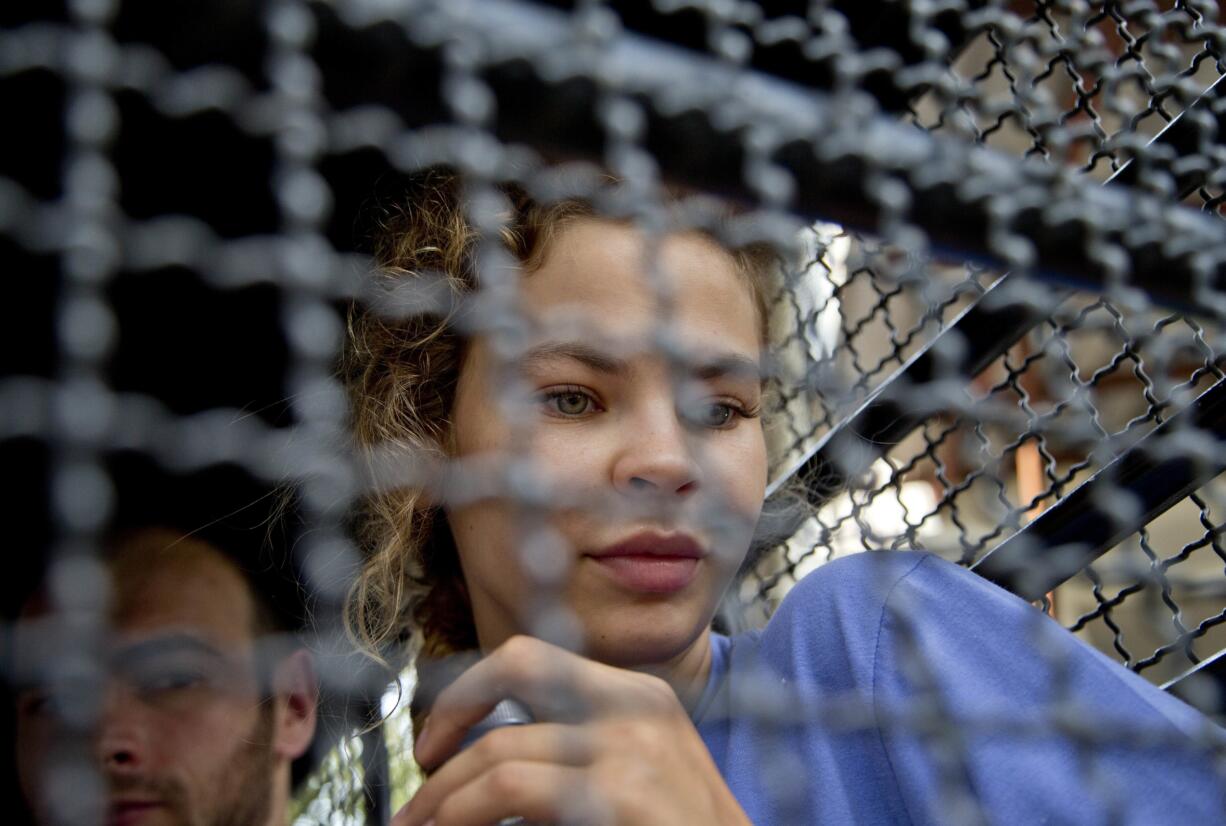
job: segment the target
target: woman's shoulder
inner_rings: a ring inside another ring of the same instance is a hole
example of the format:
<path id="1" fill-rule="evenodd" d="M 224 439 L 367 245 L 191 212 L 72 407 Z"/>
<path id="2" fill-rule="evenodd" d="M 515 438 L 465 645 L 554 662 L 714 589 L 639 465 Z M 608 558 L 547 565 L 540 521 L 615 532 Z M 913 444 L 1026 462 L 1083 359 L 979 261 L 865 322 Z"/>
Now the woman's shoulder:
<path id="1" fill-rule="evenodd" d="M 970 572 L 927 551 L 911 550 L 907 551 L 867 551 L 837 558 L 812 571 L 797 582 L 782 601 L 768 625 L 765 636 L 802 630 L 811 631 L 815 622 L 833 623 L 843 629 L 873 626 L 890 603 L 913 602 L 915 593 L 937 598 L 946 590 L 979 592 L 983 598 L 992 598 L 999 589 Z"/>
<path id="2" fill-rule="evenodd" d="M 1028 616 L 1038 612 L 1026 602 L 963 567 L 924 550 L 892 551 L 864 551 L 838 558 L 816 569 L 798 581 L 783 600 L 768 626 L 768 633 L 785 633 L 798 627 L 811 631 L 815 621 L 834 622 L 843 627 L 881 624 L 886 612 L 903 611 L 928 621 L 949 621 L 955 616 L 975 616 L 982 620 L 986 612 Z"/>
<path id="3" fill-rule="evenodd" d="M 868 609 L 883 602 L 894 588 L 928 560 L 940 560 L 931 553 L 920 550 L 906 551 L 868 551 L 842 556 L 822 565 L 801 578 L 789 591 L 774 617 L 787 617 L 794 612 L 805 612 L 839 603 L 839 608 Z M 870 603 L 863 602 L 867 596 Z"/>
<path id="4" fill-rule="evenodd" d="M 733 639 L 734 673 L 738 646 L 745 664 L 752 664 L 788 686 L 794 707 L 814 709 L 816 722 L 833 698 L 857 702 L 875 716 L 864 724 L 872 731 L 878 719 L 904 720 L 918 709 L 940 709 L 943 731 L 961 731 L 966 775 L 981 806 L 1001 822 L 1050 819 L 1071 822 L 1103 822 L 1112 799 L 1124 800 L 1139 822 L 1215 823 L 1226 792 L 1209 756 L 1223 747 L 1218 731 L 1196 712 L 1078 640 L 1040 610 L 964 568 L 925 552 L 867 552 L 832 561 L 799 581 L 760 635 Z M 844 740 L 836 764 L 846 771 L 852 758 L 862 761 L 851 773 L 887 765 L 885 786 L 896 785 L 902 806 L 919 820 L 940 821 L 942 774 L 924 737 L 902 726 L 856 742 L 869 751 L 852 753 Z M 1086 792 L 1082 779 L 1088 759 L 1112 793 L 1101 799 Z M 796 736 L 814 754 L 828 732 L 819 724 L 800 726 Z M 749 697 L 733 709 L 759 709 L 761 701 Z M 1091 732 L 1111 732 L 1109 741 L 1097 742 Z"/>
<path id="5" fill-rule="evenodd" d="M 1110 707 L 1169 722 L 1188 732 L 1200 728 L 1204 718 L 1072 635 L 1041 610 L 965 568 L 925 551 L 872 551 L 841 557 L 808 574 L 793 587 L 756 642 L 757 654 L 774 672 L 801 682 L 868 692 L 876 701 L 909 695 L 918 688 L 911 683 L 919 670 L 928 674 L 926 680 L 962 709 L 989 712 L 1002 705 L 1015 707 L 1019 697 L 1035 707 L 1057 700 L 1055 686 L 1065 685 L 1081 698 L 1097 697 Z"/>
<path id="6" fill-rule="evenodd" d="M 1110 681 L 1121 669 L 1073 637 L 1040 610 L 967 569 L 926 551 L 869 551 L 838 558 L 809 573 L 793 587 L 753 645 L 757 657 L 773 671 L 786 678 L 830 688 L 866 691 L 876 696 L 906 689 L 894 683 L 915 670 L 902 666 L 917 655 L 929 664 L 954 693 L 961 694 L 967 685 L 994 684 L 999 690 L 978 697 L 1010 695 L 1012 685 L 1039 683 L 1054 678 L 1051 667 L 1036 649 L 1065 652 L 1083 669 Z"/>
<path id="7" fill-rule="evenodd" d="M 845 688 L 868 677 L 882 616 L 887 606 L 917 573 L 927 567 L 936 567 L 936 578 L 961 577 L 956 567 L 924 551 L 875 551 L 855 554 L 833 560 L 806 575 L 792 587 L 763 631 L 738 643 L 754 647 L 756 656 L 785 679 L 828 674 Z"/>

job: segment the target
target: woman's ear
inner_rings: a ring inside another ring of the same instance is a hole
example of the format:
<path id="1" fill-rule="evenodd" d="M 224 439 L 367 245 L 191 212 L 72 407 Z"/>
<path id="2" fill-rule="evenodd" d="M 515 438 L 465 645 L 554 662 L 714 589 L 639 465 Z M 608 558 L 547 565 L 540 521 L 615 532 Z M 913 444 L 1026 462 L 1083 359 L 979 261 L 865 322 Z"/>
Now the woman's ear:
<path id="1" fill-rule="evenodd" d="M 280 661 L 274 671 L 272 684 L 275 712 L 275 726 L 273 734 L 273 752 L 288 761 L 293 761 L 305 753 L 313 740 L 317 723 L 317 709 L 319 697 L 319 686 L 312 656 L 305 648 L 298 648 Z"/>

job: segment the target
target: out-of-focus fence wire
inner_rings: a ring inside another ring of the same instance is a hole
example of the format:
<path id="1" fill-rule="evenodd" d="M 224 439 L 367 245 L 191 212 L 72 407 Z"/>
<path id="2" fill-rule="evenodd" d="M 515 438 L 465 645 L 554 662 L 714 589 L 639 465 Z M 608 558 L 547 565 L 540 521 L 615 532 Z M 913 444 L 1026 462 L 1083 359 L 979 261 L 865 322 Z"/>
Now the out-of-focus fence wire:
<path id="1" fill-rule="evenodd" d="M 586 160 L 648 194 L 659 180 L 730 199 L 755 210 L 758 232 L 800 252 L 773 301 L 777 340 L 773 483 L 803 487 L 816 511 L 749 568 L 739 588 L 746 626 L 762 622 L 798 577 L 838 555 L 879 548 L 928 547 L 1034 600 L 1107 654 L 1214 714 L 1219 712 L 1226 592 L 1222 322 L 1226 314 L 1226 238 L 1220 216 L 1226 163 L 1225 33 L 1216 4 L 1200 2 L 830 2 L 442 0 L 221 3 L 189 9 L 148 2 L 74 1 L 60 8 L 0 10 L 0 89 L 11 124 L 0 141 L 0 244 L 6 265 L 0 441 L 6 451 L 42 450 L 47 496 L 10 500 L 22 510 L 44 510 L 29 540 L 47 554 L 20 564 L 86 573 L 117 498 L 108 461 L 134 451 L 177 473 L 232 463 L 270 484 L 288 478 L 299 490 L 308 530 L 294 550 L 316 610 L 321 649 L 344 650 L 333 616 L 358 558 L 344 523 L 364 481 L 347 447 L 345 396 L 335 376 L 346 301 L 362 297 L 370 208 L 420 167 L 445 162 L 482 181 L 515 178 L 543 194 L 584 186 L 575 164 Z M 64 608 L 80 621 L 79 649 L 61 654 L 90 664 L 100 600 L 84 586 Z M 342 726 L 370 713 L 372 702 L 341 655 L 324 676 L 335 692 L 364 697 Z M 372 821 L 386 814 L 386 789 L 371 797 Z"/>

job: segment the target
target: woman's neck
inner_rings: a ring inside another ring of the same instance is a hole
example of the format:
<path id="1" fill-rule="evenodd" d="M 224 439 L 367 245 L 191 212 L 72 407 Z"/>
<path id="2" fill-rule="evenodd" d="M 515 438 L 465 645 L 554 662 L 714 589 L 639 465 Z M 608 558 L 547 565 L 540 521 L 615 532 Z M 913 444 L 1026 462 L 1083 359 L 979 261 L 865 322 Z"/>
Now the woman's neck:
<path id="1" fill-rule="evenodd" d="M 659 677 L 669 683 L 687 711 L 692 711 L 705 690 L 710 674 L 712 662 L 712 649 L 709 629 L 704 629 L 701 635 L 681 653 L 668 662 L 633 668 L 633 670 Z"/>

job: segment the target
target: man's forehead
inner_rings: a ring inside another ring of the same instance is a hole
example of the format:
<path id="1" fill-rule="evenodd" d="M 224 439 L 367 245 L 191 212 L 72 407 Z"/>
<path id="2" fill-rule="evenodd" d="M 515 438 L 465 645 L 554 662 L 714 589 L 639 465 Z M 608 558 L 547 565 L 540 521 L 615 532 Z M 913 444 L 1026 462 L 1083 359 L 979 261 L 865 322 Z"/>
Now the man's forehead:
<path id="1" fill-rule="evenodd" d="M 225 629 L 203 622 L 181 622 L 176 624 L 139 622 L 114 623 L 104 636 L 95 637 L 92 644 L 107 666 L 122 673 L 139 671 L 146 666 L 169 662 L 192 662 L 204 666 L 229 667 L 247 658 L 259 644 L 248 635 L 227 633 Z M 80 630 L 65 625 L 56 614 L 26 616 L 14 628 L 14 675 L 18 686 L 43 686 L 47 679 L 49 665 L 57 661 L 59 652 L 72 645 L 70 635 L 74 637 Z"/>
<path id="2" fill-rule="evenodd" d="M 165 531 L 150 531 L 127 538 L 115 548 L 110 567 L 113 588 L 112 619 L 116 631 L 129 634 L 159 629 L 194 629 L 197 633 L 223 640 L 238 640 L 252 637 L 254 609 L 248 585 L 240 571 L 224 554 L 207 543 L 190 537 L 179 537 Z"/>
<path id="3" fill-rule="evenodd" d="M 116 544 L 110 559 L 111 592 L 107 653 L 122 658 L 130 654 L 193 652 L 200 655 L 240 653 L 252 644 L 255 636 L 251 595 L 243 575 L 220 551 L 199 540 L 181 540 L 181 536 L 158 530 L 127 538 Z M 61 635 L 70 631 L 57 622 L 56 606 L 44 588 L 25 603 L 14 634 L 15 652 L 22 668 L 32 675 L 38 674 L 37 659 L 60 649 L 67 643 Z"/>

